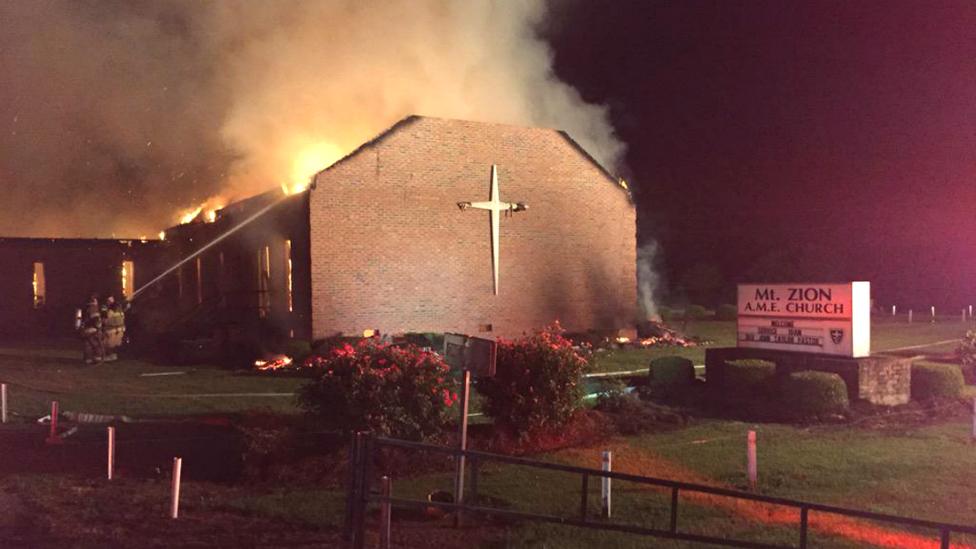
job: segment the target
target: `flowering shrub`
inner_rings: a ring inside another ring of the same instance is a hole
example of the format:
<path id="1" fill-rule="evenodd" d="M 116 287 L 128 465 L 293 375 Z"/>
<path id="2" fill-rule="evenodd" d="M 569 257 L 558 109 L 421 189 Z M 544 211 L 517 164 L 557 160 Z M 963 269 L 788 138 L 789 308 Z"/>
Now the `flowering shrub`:
<path id="1" fill-rule="evenodd" d="M 582 353 L 573 348 L 572 343 L 561 335 L 562 329 L 557 322 L 538 333 L 512 341 L 498 339 L 496 377 L 479 381 L 479 390 L 485 398 L 485 413 L 494 418 L 497 424 L 511 429 L 521 436 L 536 431 L 559 427 L 564 424 L 581 405 L 582 395 L 581 377 L 587 367 L 587 359 Z"/>
<path id="2" fill-rule="evenodd" d="M 439 356 L 413 346 L 397 347 L 366 338 L 354 346 L 347 343 L 331 349 L 326 354 L 309 357 L 304 366 L 322 371 L 316 380 L 299 389 L 299 403 L 309 413 L 320 419 L 326 428 L 347 432 L 368 430 L 380 435 L 415 440 L 426 440 L 439 433 L 453 416 L 452 411 L 458 399 L 454 380 L 449 376 L 448 367 Z"/>

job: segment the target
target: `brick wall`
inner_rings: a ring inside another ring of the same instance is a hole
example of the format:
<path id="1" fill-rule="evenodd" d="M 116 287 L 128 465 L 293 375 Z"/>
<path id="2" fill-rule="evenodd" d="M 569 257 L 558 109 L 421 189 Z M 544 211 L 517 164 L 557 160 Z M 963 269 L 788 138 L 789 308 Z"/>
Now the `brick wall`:
<path id="1" fill-rule="evenodd" d="M 318 176 L 310 197 L 311 301 L 314 337 L 376 329 L 386 332 L 417 331 L 456 331 L 486 335 L 484 325 L 492 325 L 489 335 L 514 336 L 558 320 L 571 331 L 599 328 L 633 328 L 636 317 L 636 214 L 628 194 L 561 133 L 553 130 L 439 119 L 412 117 Z M 527 203 L 530 209 L 500 218 L 499 295 L 493 295 L 492 264 L 489 213 L 483 210 L 460 211 L 457 201 L 488 201 L 491 164 L 497 165 L 501 201 Z"/>

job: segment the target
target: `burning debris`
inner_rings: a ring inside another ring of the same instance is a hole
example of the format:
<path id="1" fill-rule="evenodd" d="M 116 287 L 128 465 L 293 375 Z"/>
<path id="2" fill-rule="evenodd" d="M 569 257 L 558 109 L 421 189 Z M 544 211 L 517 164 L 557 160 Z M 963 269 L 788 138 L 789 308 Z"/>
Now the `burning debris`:
<path id="1" fill-rule="evenodd" d="M 642 323 L 638 325 L 638 340 L 632 345 L 643 348 L 650 347 L 662 346 L 695 347 L 706 342 L 700 340 L 696 338 L 684 336 L 675 330 L 668 327 L 661 322 L 650 320 Z"/>
<path id="2" fill-rule="evenodd" d="M 285 355 L 276 355 L 266 360 L 255 360 L 254 365 L 255 369 L 259 371 L 276 371 L 290 367 L 293 363 L 293 359 Z"/>

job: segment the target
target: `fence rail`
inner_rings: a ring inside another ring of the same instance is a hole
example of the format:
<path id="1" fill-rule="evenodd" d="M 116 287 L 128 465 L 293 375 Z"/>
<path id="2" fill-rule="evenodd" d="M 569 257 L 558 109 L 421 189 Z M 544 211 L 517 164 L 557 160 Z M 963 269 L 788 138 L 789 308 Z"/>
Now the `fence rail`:
<path id="1" fill-rule="evenodd" d="M 351 470 L 347 494 L 345 532 L 353 547 L 359 549 L 363 548 L 366 510 L 370 503 L 388 503 L 397 507 L 436 508 L 472 514 L 491 515 L 594 529 L 713 544 L 721 546 L 757 549 L 806 549 L 810 511 L 825 513 L 932 530 L 938 533 L 941 549 L 949 549 L 951 534 L 976 534 L 976 527 L 911 518 L 801 501 L 673 480 L 539 461 L 530 459 L 372 436 L 361 432 L 354 438 L 351 449 Z M 797 546 L 770 545 L 746 540 L 726 539 L 683 532 L 678 529 L 679 494 L 683 491 L 708 494 L 799 509 L 799 537 Z M 371 476 L 375 451 L 381 446 L 439 453 L 456 457 L 463 456 L 470 462 L 471 490 L 466 501 L 461 503 L 437 502 L 385 496 L 371 489 Z M 486 461 L 581 475 L 579 516 L 558 516 L 476 505 L 478 467 Z M 669 529 L 651 528 L 596 519 L 588 511 L 590 477 L 608 478 L 671 489 Z"/>

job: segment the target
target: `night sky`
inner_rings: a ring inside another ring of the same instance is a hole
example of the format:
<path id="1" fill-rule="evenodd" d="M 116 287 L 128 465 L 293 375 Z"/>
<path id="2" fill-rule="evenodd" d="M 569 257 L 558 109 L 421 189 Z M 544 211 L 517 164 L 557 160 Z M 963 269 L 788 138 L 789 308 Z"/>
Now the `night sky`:
<path id="1" fill-rule="evenodd" d="M 922 308 L 934 305 L 956 311 L 976 300 L 976 186 L 976 4 L 964 2 L 555 2 L 552 24 L 545 32 L 554 49 L 557 75 L 578 88 L 586 100 L 610 104 L 614 126 L 628 147 L 626 166 L 638 203 L 640 244 L 655 240 L 660 244 L 659 269 L 666 277 L 668 299 L 710 304 L 731 300 L 735 281 L 819 281 L 872 280 L 876 305 Z"/>

